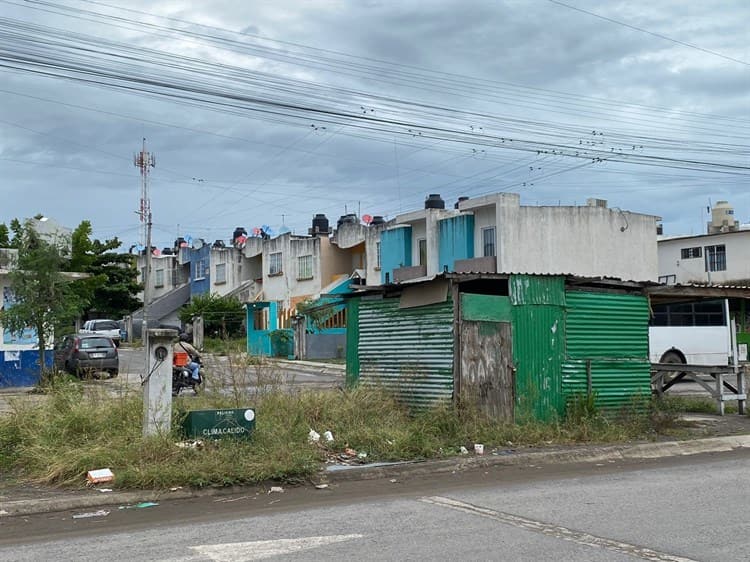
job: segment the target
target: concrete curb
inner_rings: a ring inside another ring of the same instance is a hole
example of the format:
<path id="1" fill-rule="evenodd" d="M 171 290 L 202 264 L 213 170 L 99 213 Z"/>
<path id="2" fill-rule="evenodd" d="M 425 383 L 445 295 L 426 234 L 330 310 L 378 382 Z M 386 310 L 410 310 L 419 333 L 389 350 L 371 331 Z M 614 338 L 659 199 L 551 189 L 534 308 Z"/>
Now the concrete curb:
<path id="1" fill-rule="evenodd" d="M 518 452 L 496 455 L 455 457 L 449 459 L 409 462 L 377 466 L 360 465 L 338 470 L 321 472 L 318 476 L 319 481 L 330 483 L 387 478 L 401 478 L 461 471 L 489 467 L 529 464 L 556 464 L 586 462 L 600 462 L 616 460 L 653 459 L 667 457 L 726 452 L 750 447 L 750 434 L 680 441 L 600 446 L 583 446 L 565 449 Z M 0 517 L 26 515 L 109 506 L 134 504 L 139 502 L 229 495 L 235 493 L 247 493 L 248 487 L 213 488 L 200 490 L 153 491 L 143 490 L 139 491 L 103 493 L 85 492 L 61 495 L 57 497 L 6 501 L 0 502 Z"/>
<path id="2" fill-rule="evenodd" d="M 383 466 L 370 467 L 363 465 L 340 470 L 326 472 L 324 476 L 328 482 L 363 480 L 435 474 L 497 466 L 514 466 L 526 464 L 557 464 L 583 462 L 598 462 L 616 460 L 653 459 L 667 457 L 711 453 L 726 452 L 742 448 L 750 448 L 750 435 L 733 436 L 709 438 L 686 441 L 676 441 L 627 445 L 585 446 L 559 450 L 519 452 L 497 455 L 455 457 L 450 459 L 408 462 Z"/>

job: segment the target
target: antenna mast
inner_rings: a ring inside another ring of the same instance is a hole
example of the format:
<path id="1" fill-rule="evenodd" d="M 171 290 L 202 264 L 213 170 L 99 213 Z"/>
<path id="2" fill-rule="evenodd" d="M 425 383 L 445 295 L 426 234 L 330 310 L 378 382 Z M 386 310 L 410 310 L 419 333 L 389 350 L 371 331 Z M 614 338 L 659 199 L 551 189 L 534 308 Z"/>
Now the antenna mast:
<path id="1" fill-rule="evenodd" d="M 141 193 L 139 213 L 141 224 L 141 240 L 145 248 L 145 265 L 144 278 L 142 339 L 144 343 L 144 349 L 147 349 L 148 312 L 151 298 L 151 289 L 150 285 L 151 273 L 151 238 L 152 218 L 150 204 L 148 179 L 151 168 L 155 167 L 155 156 L 146 151 L 146 138 L 142 139 L 142 150 L 134 156 L 134 165 L 140 169 L 141 177 Z"/>

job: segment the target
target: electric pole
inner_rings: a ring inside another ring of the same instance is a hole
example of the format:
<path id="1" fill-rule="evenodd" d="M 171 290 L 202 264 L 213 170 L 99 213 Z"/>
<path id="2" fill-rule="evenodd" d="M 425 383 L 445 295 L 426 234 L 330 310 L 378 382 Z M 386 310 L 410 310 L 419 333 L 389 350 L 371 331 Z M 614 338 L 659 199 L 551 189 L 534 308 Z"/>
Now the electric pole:
<path id="1" fill-rule="evenodd" d="M 140 169 L 141 177 L 141 192 L 139 213 L 141 224 L 141 240 L 145 247 L 145 266 L 143 278 L 144 287 L 143 298 L 143 314 L 142 337 L 144 348 L 147 348 L 148 315 L 151 298 L 151 260 L 152 256 L 151 245 L 152 218 L 150 204 L 148 179 L 151 168 L 155 167 L 155 156 L 146 151 L 145 139 L 143 137 L 142 150 L 134 156 L 134 165 Z"/>

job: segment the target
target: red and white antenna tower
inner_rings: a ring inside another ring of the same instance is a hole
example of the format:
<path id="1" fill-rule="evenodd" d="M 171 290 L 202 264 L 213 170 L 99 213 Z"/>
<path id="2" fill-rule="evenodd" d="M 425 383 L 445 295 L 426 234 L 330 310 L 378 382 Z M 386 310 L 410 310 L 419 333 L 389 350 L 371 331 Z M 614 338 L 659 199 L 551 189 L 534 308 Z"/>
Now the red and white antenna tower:
<path id="1" fill-rule="evenodd" d="M 142 241 L 145 248 L 145 269 L 143 283 L 144 287 L 143 300 L 143 311 L 142 340 L 144 344 L 144 349 L 148 350 L 147 344 L 149 312 L 151 297 L 151 260 L 152 256 L 151 245 L 151 235 L 152 219 L 148 186 L 148 178 L 151 168 L 155 167 L 155 156 L 146 151 L 145 138 L 143 138 L 142 150 L 134 156 L 134 165 L 139 168 L 141 173 L 141 193 L 139 214 L 142 225 Z"/>
<path id="2" fill-rule="evenodd" d="M 134 155 L 134 165 L 140 169 L 141 177 L 141 194 L 139 210 L 137 212 L 140 218 L 142 224 L 141 233 L 141 242 L 147 249 L 150 245 L 148 226 L 151 221 L 151 212 L 148 185 L 148 179 L 151 168 L 155 167 L 155 155 L 146 151 L 145 138 L 143 138 L 142 150 Z"/>

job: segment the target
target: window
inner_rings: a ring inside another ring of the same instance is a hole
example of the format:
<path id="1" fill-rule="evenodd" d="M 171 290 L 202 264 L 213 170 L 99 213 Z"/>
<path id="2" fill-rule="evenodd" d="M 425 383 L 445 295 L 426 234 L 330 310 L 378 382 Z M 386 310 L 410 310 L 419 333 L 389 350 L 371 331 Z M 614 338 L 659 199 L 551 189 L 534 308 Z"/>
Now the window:
<path id="1" fill-rule="evenodd" d="M 725 245 L 716 245 L 714 246 L 705 246 L 705 263 L 706 271 L 726 271 L 726 256 Z"/>
<path id="2" fill-rule="evenodd" d="M 652 306 L 653 316 L 650 325 L 655 326 L 725 326 L 724 305 L 722 300 L 689 303 L 657 304 Z"/>
<path id="3" fill-rule="evenodd" d="M 269 269 L 269 275 L 280 275 L 283 273 L 282 264 L 282 254 L 280 251 L 275 253 L 271 253 L 269 257 L 270 258 Z"/>
<path id="4" fill-rule="evenodd" d="M 659 276 L 658 278 L 658 282 L 660 283 L 669 285 L 670 284 L 676 284 L 676 275 L 674 274 L 668 274 L 670 275 Z"/>
<path id="5" fill-rule="evenodd" d="M 482 230 L 483 257 L 490 257 L 496 255 L 495 243 L 496 239 L 496 232 L 495 227 L 482 228 Z"/>
<path id="6" fill-rule="evenodd" d="M 163 287 L 164 285 L 164 269 L 157 269 L 155 272 L 155 279 L 154 286 L 157 287 Z"/>
<path id="7" fill-rule="evenodd" d="M 426 243 L 426 239 L 418 239 L 418 254 L 419 260 L 418 265 L 423 266 L 421 265 L 426 265 L 427 250 Z"/>
<path id="8" fill-rule="evenodd" d="M 141 267 L 141 283 L 144 284 L 145 284 L 146 276 L 146 269 L 145 267 Z"/>
<path id="9" fill-rule="evenodd" d="M 376 243 L 376 269 L 379 270 L 381 269 L 381 242 L 379 241 L 377 242 Z"/>
<path id="10" fill-rule="evenodd" d="M 685 259 L 702 258 L 702 247 L 692 247 L 690 248 L 681 248 L 681 259 Z"/>
<path id="11" fill-rule="evenodd" d="M 297 270 L 297 280 L 309 279 L 313 278 L 313 255 L 305 255 L 298 257 Z"/>
<path id="12" fill-rule="evenodd" d="M 215 271 L 215 284 L 221 284 L 226 283 L 226 263 L 216 264 Z"/>
<path id="13" fill-rule="evenodd" d="M 195 279 L 203 279 L 208 275 L 206 260 L 197 260 L 196 263 L 196 270 Z"/>

